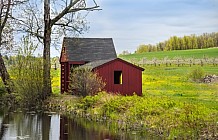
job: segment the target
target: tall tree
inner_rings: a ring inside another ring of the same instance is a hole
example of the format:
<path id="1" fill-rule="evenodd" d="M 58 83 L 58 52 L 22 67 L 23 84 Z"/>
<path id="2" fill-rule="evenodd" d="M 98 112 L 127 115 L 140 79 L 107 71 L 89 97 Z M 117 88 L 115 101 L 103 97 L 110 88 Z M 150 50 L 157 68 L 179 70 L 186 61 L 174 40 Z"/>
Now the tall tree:
<path id="1" fill-rule="evenodd" d="M 13 85 L 9 74 L 5 65 L 5 63 L 1 52 L 2 52 L 3 49 L 7 49 L 5 50 L 11 49 L 13 40 L 13 35 L 12 22 L 14 18 L 12 14 L 12 10 L 17 6 L 22 4 L 26 2 L 28 0 L 0 0 L 0 52 L 0 75 L 3 82 L 8 93 L 11 94 L 13 91 Z"/>
<path id="2" fill-rule="evenodd" d="M 20 20 L 20 22 L 23 26 L 23 30 L 27 31 L 27 32 L 36 37 L 43 43 L 43 93 L 42 98 L 44 99 L 52 93 L 51 82 L 50 72 L 51 68 L 50 56 L 50 52 L 52 40 L 51 39 L 53 34 L 65 35 L 70 32 L 75 32 L 82 33 L 83 29 L 87 26 L 84 26 L 84 21 L 80 14 L 79 13 L 83 11 L 89 11 L 98 10 L 99 7 L 95 1 L 96 0 L 91 0 L 88 2 L 85 0 L 65 0 L 59 1 L 53 0 L 52 2 L 49 0 L 44 0 L 44 10 L 42 10 L 38 9 L 37 5 L 39 5 L 39 0 L 37 3 L 37 0 L 32 0 L 29 4 L 29 8 L 24 12 L 26 12 L 26 16 L 28 20 Z M 42 11 L 43 13 L 44 17 L 42 19 L 41 13 L 37 13 L 38 11 Z M 62 1 L 62 5 L 60 4 Z"/>
<path id="3" fill-rule="evenodd" d="M 10 38 L 10 37 L 8 38 L 7 34 L 10 34 L 10 27 L 7 25 L 9 25 L 8 20 L 11 15 L 10 11 L 11 13 L 12 2 L 13 4 L 12 0 L 1 0 L 0 7 L 0 50 L 2 50 L 5 45 L 6 47 L 8 42 L 7 42 Z M 3 82 L 8 93 L 10 94 L 12 91 L 11 81 L 10 76 L 5 65 L 2 55 L 0 51 L 0 75 Z"/>

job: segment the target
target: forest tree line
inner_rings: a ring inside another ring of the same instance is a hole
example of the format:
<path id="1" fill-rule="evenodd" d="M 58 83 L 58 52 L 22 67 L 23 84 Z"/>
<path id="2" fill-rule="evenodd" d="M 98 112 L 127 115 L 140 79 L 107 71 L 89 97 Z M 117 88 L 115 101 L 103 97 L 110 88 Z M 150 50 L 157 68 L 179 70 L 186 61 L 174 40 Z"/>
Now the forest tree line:
<path id="1" fill-rule="evenodd" d="M 161 42 L 157 43 L 156 45 L 146 44 L 140 45 L 135 52 L 136 53 L 153 52 L 160 51 L 164 51 L 181 50 L 196 49 L 200 49 L 216 47 L 218 46 L 218 32 L 215 32 L 211 33 L 205 33 L 201 35 L 197 36 L 198 35 L 193 34 L 189 36 L 185 36 L 181 37 L 173 36 L 168 39 L 168 40 Z"/>

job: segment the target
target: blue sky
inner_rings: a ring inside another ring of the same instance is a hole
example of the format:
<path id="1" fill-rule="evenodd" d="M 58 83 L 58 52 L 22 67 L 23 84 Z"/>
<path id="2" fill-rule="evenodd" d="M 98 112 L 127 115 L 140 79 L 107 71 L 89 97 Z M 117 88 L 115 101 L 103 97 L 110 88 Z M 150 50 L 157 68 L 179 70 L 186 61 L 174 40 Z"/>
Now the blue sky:
<path id="1" fill-rule="evenodd" d="M 218 0 L 96 0 L 96 1 L 102 9 L 101 11 L 90 12 L 87 18 L 89 23 L 90 29 L 87 33 L 83 34 L 82 37 L 106 37 L 113 38 L 117 53 L 120 54 L 123 50 L 127 50 L 130 52 L 134 52 L 140 44 L 155 44 L 159 42 L 167 39 L 174 35 L 179 36 L 194 34 L 198 35 L 204 33 L 218 32 Z"/>

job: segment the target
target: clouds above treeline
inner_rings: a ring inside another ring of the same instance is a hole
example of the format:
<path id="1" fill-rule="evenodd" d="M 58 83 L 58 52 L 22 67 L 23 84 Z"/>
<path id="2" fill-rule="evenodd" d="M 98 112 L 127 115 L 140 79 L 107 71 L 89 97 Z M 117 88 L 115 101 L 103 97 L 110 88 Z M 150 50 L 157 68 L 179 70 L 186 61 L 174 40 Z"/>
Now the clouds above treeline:
<path id="1" fill-rule="evenodd" d="M 87 19 L 90 23 L 90 29 L 88 33 L 84 34 L 84 37 L 110 37 L 114 39 L 115 46 L 118 53 L 124 50 L 127 50 L 133 53 L 140 44 L 154 44 L 165 40 L 174 35 L 181 36 L 193 34 L 201 34 L 207 32 L 218 32 L 218 0 L 151 0 L 97 0 L 97 2 L 103 10 L 99 11 L 90 12 Z"/>

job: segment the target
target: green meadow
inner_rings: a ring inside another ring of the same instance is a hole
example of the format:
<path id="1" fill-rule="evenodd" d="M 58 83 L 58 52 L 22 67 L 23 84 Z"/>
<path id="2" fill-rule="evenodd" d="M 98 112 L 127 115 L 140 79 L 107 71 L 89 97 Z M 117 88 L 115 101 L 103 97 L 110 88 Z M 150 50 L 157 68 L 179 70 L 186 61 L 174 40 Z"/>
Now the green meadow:
<path id="1" fill-rule="evenodd" d="M 178 57 L 186 58 L 190 58 L 201 59 L 207 57 L 209 58 L 216 57 L 217 59 L 218 55 L 218 49 L 216 46 L 215 48 L 203 49 L 185 50 L 166 51 L 154 52 L 149 52 L 138 54 L 133 54 L 120 56 L 120 58 L 127 60 L 135 59 L 138 60 L 142 60 L 140 59 L 145 58 L 149 60 L 150 60 L 154 58 L 158 59 L 162 59 L 166 57 L 168 57 L 168 59 L 172 59 Z"/>
<path id="2" fill-rule="evenodd" d="M 145 71 L 143 73 L 143 94 L 145 95 L 162 96 L 169 97 L 177 101 L 185 101 L 191 103 L 198 104 L 202 104 L 209 108 L 214 109 L 218 111 L 218 83 L 209 83 L 211 84 L 206 83 L 196 82 L 192 81 L 189 77 L 189 74 L 198 66 L 192 67 L 157 67 L 151 66 L 149 67 L 145 67 Z M 206 66 L 202 68 L 207 75 L 210 74 L 214 74 L 218 75 L 218 67 L 208 66 Z"/>

